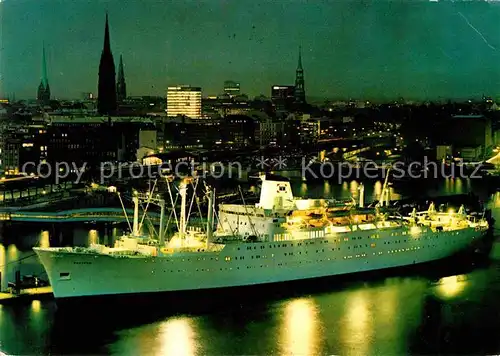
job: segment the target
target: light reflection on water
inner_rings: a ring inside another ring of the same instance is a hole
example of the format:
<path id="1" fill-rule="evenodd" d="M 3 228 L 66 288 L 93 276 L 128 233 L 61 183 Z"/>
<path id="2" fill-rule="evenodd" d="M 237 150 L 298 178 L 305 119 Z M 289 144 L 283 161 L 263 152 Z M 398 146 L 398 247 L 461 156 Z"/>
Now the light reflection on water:
<path id="1" fill-rule="evenodd" d="M 350 182 L 349 190 L 351 194 L 354 198 L 357 198 L 358 196 L 358 187 L 359 185 L 357 181 L 355 180 L 354 180 Z"/>
<path id="2" fill-rule="evenodd" d="M 346 301 L 344 317 L 341 323 L 344 326 L 341 330 L 341 334 L 342 346 L 353 353 L 364 355 L 369 354 L 370 345 L 373 341 L 373 324 L 374 318 L 372 314 L 373 311 L 372 300 L 369 299 L 370 295 L 366 290 L 362 289 L 352 294 Z"/>
<path id="3" fill-rule="evenodd" d="M 492 196 L 489 203 L 489 207 L 493 209 L 500 208 L 500 192 L 496 191 Z"/>
<path id="4" fill-rule="evenodd" d="M 302 183 L 300 187 L 300 192 L 299 196 L 306 196 L 308 191 L 308 187 L 307 183 Z"/>
<path id="5" fill-rule="evenodd" d="M 39 246 L 43 248 L 51 247 L 50 246 L 49 231 L 47 230 L 43 230 L 40 234 L 40 241 Z"/>
<path id="6" fill-rule="evenodd" d="M 268 354 L 271 349 L 273 354 L 290 355 L 310 355 L 325 354 L 360 355 L 373 354 L 374 350 L 381 350 L 386 354 L 404 354 L 406 343 L 400 339 L 405 337 L 408 328 L 396 328 L 394 323 L 403 324 L 406 318 L 417 320 L 421 312 L 425 282 L 411 282 L 407 292 L 396 285 L 353 288 L 317 296 L 306 296 L 270 303 L 267 307 L 270 313 L 263 318 L 252 318 L 253 309 L 220 310 L 221 313 L 231 313 L 220 327 L 215 327 L 211 319 L 219 319 L 218 315 L 186 316 L 175 316 L 163 321 L 128 329 L 118 333 L 116 341 L 109 346 L 109 353 L 119 355 L 144 354 L 179 355 L 210 354 L 240 354 L 244 352 L 254 354 Z M 415 302 L 406 303 L 401 298 L 408 298 L 411 293 L 415 298 Z M 239 324 L 234 321 L 250 318 L 250 323 Z M 415 295 L 416 289 L 420 295 Z"/>
<path id="7" fill-rule="evenodd" d="M 197 350 L 195 329 L 193 325 L 194 321 L 187 317 L 175 317 L 161 324 L 159 333 L 159 337 L 161 340 L 161 355 L 172 356 L 194 355 Z"/>
<path id="8" fill-rule="evenodd" d="M 281 332 L 280 343 L 281 354 L 286 355 L 314 355 L 320 353 L 320 336 L 321 330 L 319 314 L 315 300 L 311 297 L 307 298 L 299 298 L 286 302 L 282 310 L 283 318 L 280 328 Z"/>
<path id="9" fill-rule="evenodd" d="M 291 185 L 295 196 L 298 196 L 312 198 L 332 198 L 342 200 L 348 200 L 352 198 L 358 200 L 359 196 L 359 190 L 360 184 L 363 184 L 365 189 L 365 199 L 368 202 L 379 200 L 382 192 L 383 185 L 384 181 L 364 182 L 354 180 L 349 182 L 344 181 L 343 183 L 337 184 L 327 181 L 320 183 L 312 183 L 292 181 Z M 400 191 L 389 185 L 389 191 L 390 199 L 394 200 L 401 199 L 403 196 Z M 255 191 L 256 187 L 252 186 L 251 190 Z"/>
<path id="10" fill-rule="evenodd" d="M 109 345 L 109 350 L 112 354 L 121 355 L 136 355 L 140 354 L 145 355 L 185 356 L 197 354 L 198 350 L 197 338 L 198 334 L 196 323 L 196 318 L 192 318 L 183 316 L 175 316 L 163 321 L 126 330 L 118 333 L 119 337 L 115 344 Z"/>
<path id="11" fill-rule="evenodd" d="M 466 288 L 468 283 L 465 275 L 452 275 L 454 276 L 449 276 L 441 278 L 438 282 L 437 291 L 438 296 L 442 298 L 448 299 L 452 299 L 460 295 Z"/>
<path id="12" fill-rule="evenodd" d="M 329 197 L 331 193 L 331 184 L 327 181 L 325 180 L 324 182 L 323 189 L 325 196 Z"/>
<path id="13" fill-rule="evenodd" d="M 377 181 L 374 185 L 373 193 L 372 196 L 372 200 L 378 200 L 380 199 L 383 187 L 383 183 L 381 181 Z"/>
<path id="14" fill-rule="evenodd" d="M 89 245 L 96 244 L 100 243 L 99 242 L 99 235 L 97 231 L 98 230 L 92 229 L 89 232 Z"/>
<path id="15" fill-rule="evenodd" d="M 6 252 L 5 248 L 2 243 L 1 245 L 0 243 L 0 291 L 4 290 L 5 281 L 7 280 L 6 277 L 7 266 L 6 265 L 7 260 L 6 257 Z"/>
<path id="16" fill-rule="evenodd" d="M 211 354 L 272 354 L 295 355 L 330 354 L 353 355 L 384 354 L 408 354 L 413 347 L 420 351 L 418 338 L 432 339 L 436 334 L 433 328 L 422 327 L 430 315 L 433 323 L 439 325 L 462 317 L 443 312 L 449 305 L 463 303 L 466 297 L 493 301 L 485 306 L 486 310 L 473 312 L 470 319 L 464 319 L 460 325 L 468 325 L 472 328 L 481 328 L 476 319 L 481 319 L 480 313 L 486 315 L 500 311 L 496 296 L 500 294 L 500 268 L 495 267 L 478 271 L 473 278 L 466 278 L 461 275 L 444 276 L 436 283 L 421 277 L 391 278 L 347 285 L 338 288 L 334 284 L 331 291 L 282 300 L 270 301 L 263 305 L 216 311 L 206 315 L 192 316 L 187 315 L 165 316 L 159 309 L 157 316 L 148 321 L 137 321 L 136 326 L 112 325 L 111 330 L 99 331 L 99 321 L 95 322 L 96 331 L 86 335 L 89 345 L 85 345 L 90 353 L 109 353 L 119 355 L 153 354 L 176 355 Z M 51 352 L 53 343 L 59 345 L 56 353 L 80 353 L 84 346 L 76 342 L 64 342 L 65 334 L 53 330 L 77 327 L 81 321 L 74 321 L 75 325 L 61 325 L 55 317 L 54 303 L 45 301 L 34 301 L 24 306 L 0 306 L 0 349 L 11 354 L 46 354 Z M 358 198 L 360 182 L 346 182 L 340 185 L 324 182 L 318 185 L 299 182 L 292 185 L 295 194 L 313 197 L 331 197 L 339 199 Z M 3 285 L 12 280 L 14 271 L 19 267 L 26 275 L 37 266 L 34 260 L 26 260 L 21 264 L 7 265 L 5 264 L 31 253 L 26 247 L 18 247 L 16 240 L 0 246 L 0 269 Z M 74 245 L 84 245 L 94 242 L 109 242 L 122 232 L 115 228 L 105 230 L 91 226 L 72 230 Z M 470 185 L 456 179 L 446 181 L 431 191 L 435 194 L 452 194 L 467 193 Z M 383 182 L 379 181 L 372 184 L 365 183 L 365 196 L 367 200 L 379 200 Z M 53 232 L 46 230 L 38 233 L 32 241 L 42 246 L 49 246 Z M 500 193 L 495 193 L 489 203 L 498 219 L 500 204 Z M 391 199 L 399 197 L 401 193 L 391 187 Z M 454 341 L 459 344 L 460 334 L 456 331 Z M 258 313 L 252 308 L 263 308 L 265 312 Z M 147 309 L 148 305 L 137 305 L 137 309 Z M 435 354 L 442 346 L 433 345 Z M 107 319 L 113 319 L 111 315 L 102 315 Z M 500 334 L 500 324 L 494 331 Z M 491 298 L 488 293 L 495 293 Z M 220 313 L 229 314 L 222 317 Z M 419 336 L 412 340 L 414 334 Z"/>
<path id="17" fill-rule="evenodd" d="M 329 354 L 352 355 L 386 354 L 401 355 L 407 353 L 409 333 L 418 328 L 429 288 L 428 282 L 423 279 L 403 279 L 370 285 L 352 285 L 336 291 L 317 295 L 298 297 L 282 301 L 271 302 L 266 307 L 270 312 L 262 318 L 252 317 L 252 307 L 218 311 L 225 314 L 223 325 L 213 321 L 223 317 L 216 314 L 196 316 L 175 316 L 164 321 L 128 329 L 119 333 L 116 341 L 110 347 L 111 354 L 122 355 L 135 353 L 142 354 L 183 355 L 204 354 L 268 354 L 271 349 L 273 354 L 290 355 L 308 355 Z M 246 323 L 238 324 L 235 320 L 249 319 Z"/>

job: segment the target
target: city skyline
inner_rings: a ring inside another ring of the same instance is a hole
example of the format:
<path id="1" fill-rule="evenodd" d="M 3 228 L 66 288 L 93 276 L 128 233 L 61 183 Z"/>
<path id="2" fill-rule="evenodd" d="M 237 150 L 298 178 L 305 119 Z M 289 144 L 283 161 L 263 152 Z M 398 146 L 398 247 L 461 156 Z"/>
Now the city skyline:
<path id="1" fill-rule="evenodd" d="M 302 63 L 307 76 L 307 96 L 323 98 L 355 98 L 381 100 L 402 97 L 412 99 L 462 99 L 487 95 L 500 98 L 500 31 L 496 24 L 500 18 L 500 5 L 488 2 L 423 2 L 401 4 L 377 1 L 301 4 L 294 2 L 283 4 L 260 1 L 250 4 L 239 4 L 208 2 L 178 3 L 132 2 L 125 7 L 116 1 L 92 1 L 74 4 L 54 0 L 36 1 L 37 11 L 33 11 L 34 1 L 6 1 L 0 3 L 0 10 L 3 14 L 0 95 L 34 99 L 41 75 L 39 62 L 43 42 L 46 48 L 48 73 L 53 98 L 79 98 L 82 92 L 97 92 L 98 69 L 103 40 L 102 29 L 105 12 L 109 12 L 111 48 L 116 57 L 126 56 L 127 88 L 129 95 L 153 95 L 166 96 L 167 86 L 182 84 L 202 87 L 203 95 L 222 94 L 224 80 L 231 79 L 241 83 L 241 90 L 252 97 L 261 94 L 269 96 L 272 84 L 293 85 L 297 63 L 297 47 L 302 46 Z"/>

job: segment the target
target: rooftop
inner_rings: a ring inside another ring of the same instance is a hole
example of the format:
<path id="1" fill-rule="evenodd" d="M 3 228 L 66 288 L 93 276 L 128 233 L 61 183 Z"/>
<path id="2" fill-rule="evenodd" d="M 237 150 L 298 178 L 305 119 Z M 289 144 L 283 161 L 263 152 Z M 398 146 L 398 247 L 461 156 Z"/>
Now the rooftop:
<path id="1" fill-rule="evenodd" d="M 84 117 L 66 116 L 49 116 L 48 121 L 51 123 L 95 123 L 107 123 L 110 119 L 112 123 L 113 122 L 137 122 L 152 123 L 151 118 L 137 117 L 110 117 L 112 118 L 105 117 L 83 116 Z"/>

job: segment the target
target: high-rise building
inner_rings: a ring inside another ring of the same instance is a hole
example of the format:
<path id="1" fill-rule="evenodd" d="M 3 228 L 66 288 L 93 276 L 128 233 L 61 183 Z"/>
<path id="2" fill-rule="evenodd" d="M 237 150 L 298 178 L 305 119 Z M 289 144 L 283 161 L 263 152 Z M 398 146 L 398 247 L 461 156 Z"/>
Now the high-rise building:
<path id="1" fill-rule="evenodd" d="M 104 115 L 113 115 L 116 111 L 116 97 L 115 66 L 113 56 L 111 51 L 108 19 L 108 15 L 106 12 L 106 17 L 104 37 L 104 44 L 100 60 L 99 70 L 98 91 L 98 102 L 97 106 L 99 114 Z"/>
<path id="2" fill-rule="evenodd" d="M 181 115 L 193 118 L 201 118 L 201 88 L 188 86 L 182 85 L 184 86 L 176 86 L 168 87 L 167 94 L 167 115 L 171 117 Z"/>
<path id="3" fill-rule="evenodd" d="M 45 46 L 43 46 L 42 53 L 42 76 L 41 81 L 38 87 L 37 95 L 37 99 L 39 103 L 45 105 L 49 104 L 51 95 L 50 92 L 50 88 L 48 83 L 47 68 L 46 61 Z"/>
<path id="4" fill-rule="evenodd" d="M 123 64 L 122 55 L 120 55 L 120 59 L 118 72 L 117 83 L 117 91 L 116 89 L 117 95 L 117 99 L 120 103 L 121 102 L 127 98 L 126 87 Z"/>
<path id="5" fill-rule="evenodd" d="M 298 104 L 304 104 L 306 103 L 305 94 L 304 77 L 304 73 L 302 65 L 301 54 L 301 49 L 299 46 L 299 52 L 298 65 L 296 70 L 295 89 L 295 103 Z"/>
<path id="6" fill-rule="evenodd" d="M 240 94 L 240 83 L 228 80 L 224 82 L 224 93 L 227 94 L 232 97 Z"/>
<path id="7" fill-rule="evenodd" d="M 295 99 L 295 86 L 275 85 L 271 87 L 271 101 L 275 112 L 279 113 L 288 111 L 292 110 Z"/>

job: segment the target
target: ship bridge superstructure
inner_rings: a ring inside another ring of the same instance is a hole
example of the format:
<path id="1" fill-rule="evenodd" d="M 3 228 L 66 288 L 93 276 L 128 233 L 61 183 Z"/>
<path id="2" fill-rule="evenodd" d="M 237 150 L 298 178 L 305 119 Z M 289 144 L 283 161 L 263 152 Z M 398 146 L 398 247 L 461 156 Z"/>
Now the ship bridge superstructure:
<path id="1" fill-rule="evenodd" d="M 379 203 L 373 208 L 365 208 L 364 199 L 364 187 L 360 185 L 359 203 L 350 201 L 338 202 L 326 199 L 298 199 L 294 197 L 288 180 L 281 177 L 262 175 L 262 186 L 259 203 L 254 205 L 238 204 L 221 204 L 219 208 L 219 221 L 216 234 L 238 236 L 244 240 L 257 241 L 278 241 L 320 238 L 342 234 L 359 233 L 377 236 L 388 230 L 400 231 L 391 234 L 414 235 L 432 233 L 439 231 L 456 231 L 472 227 L 483 229 L 488 223 L 483 219 L 477 219 L 466 214 L 463 205 L 458 212 L 450 211 L 445 213 L 436 211 L 433 203 L 429 206 L 428 210 L 420 212 L 413 211 L 409 217 L 404 217 L 388 208 L 388 191 L 387 178 L 384 184 Z"/>
<path id="2" fill-rule="evenodd" d="M 220 204 L 219 209 L 219 217 L 217 229 L 217 234 L 228 234 L 242 236 L 243 238 L 254 237 L 260 240 L 268 240 L 276 233 L 283 233 L 290 225 L 297 226 L 303 224 L 305 226 L 322 228 L 335 218 L 334 224 L 347 224 L 349 212 L 356 202 L 350 201 L 339 201 L 332 199 L 307 199 L 294 197 L 289 180 L 278 176 L 261 175 L 262 184 L 259 201 L 256 205 L 237 204 Z M 365 215 L 364 219 L 371 219 Z"/>

